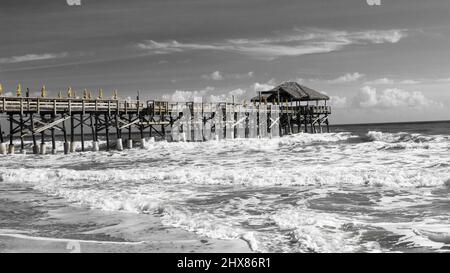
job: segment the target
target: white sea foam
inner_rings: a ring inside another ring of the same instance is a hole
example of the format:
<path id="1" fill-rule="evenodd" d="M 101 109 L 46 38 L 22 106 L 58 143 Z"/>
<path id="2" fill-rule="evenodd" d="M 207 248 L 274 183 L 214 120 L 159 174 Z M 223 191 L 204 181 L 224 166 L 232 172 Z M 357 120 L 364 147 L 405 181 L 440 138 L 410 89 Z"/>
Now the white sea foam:
<path id="1" fill-rule="evenodd" d="M 309 209 L 305 200 L 330 193 L 330 187 L 379 188 L 407 192 L 411 195 L 417 190 L 445 188 L 450 182 L 450 161 L 448 155 L 450 141 L 447 136 L 397 133 L 368 132 L 366 136 L 361 137 L 348 133 L 310 134 L 299 134 L 275 139 L 238 139 L 222 141 L 196 142 L 148 142 L 146 149 L 135 149 L 122 151 L 73 153 L 68 155 L 19 155 L 11 156 L 0 164 L 0 181 L 6 183 L 29 183 L 42 192 L 62 197 L 71 202 L 97 209 L 135 213 L 158 213 L 166 225 L 178 227 L 210 237 L 222 239 L 244 239 L 255 251 L 313 251 L 322 252 L 345 251 L 378 251 L 383 248 L 374 242 L 362 241 L 362 232 L 342 228 L 349 225 L 364 226 L 364 219 L 352 220 L 345 216 Z M 377 199 L 378 205 L 374 206 L 381 214 L 412 204 L 408 199 L 385 196 Z M 396 225 L 370 224 L 404 236 L 420 245 L 427 238 L 417 239 L 410 225 L 405 233 Z M 306 186 L 307 194 L 294 195 L 295 202 L 289 199 L 289 190 L 283 190 L 283 196 L 271 192 L 277 189 L 297 189 Z M 425 206 L 438 199 L 422 199 L 414 204 Z M 247 191 L 256 191 L 256 195 L 248 194 Z M 287 203 L 278 201 L 285 198 Z"/>

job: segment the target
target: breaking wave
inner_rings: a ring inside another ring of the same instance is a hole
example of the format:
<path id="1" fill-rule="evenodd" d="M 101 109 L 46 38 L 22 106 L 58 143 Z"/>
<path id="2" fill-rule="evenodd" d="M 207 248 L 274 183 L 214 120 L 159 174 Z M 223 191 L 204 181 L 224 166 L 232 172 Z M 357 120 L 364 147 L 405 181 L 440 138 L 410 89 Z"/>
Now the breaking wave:
<path id="1" fill-rule="evenodd" d="M 449 158 L 450 140 L 448 136 L 370 131 L 361 136 L 346 132 L 322 134 L 299 134 L 273 139 L 238 139 L 222 141 L 196 142 L 148 142 L 146 148 L 121 151 L 73 153 L 68 155 L 15 155 L 0 163 L 0 183 L 26 183 L 45 193 L 61 197 L 70 202 L 100 210 L 159 215 L 165 225 L 180 228 L 213 238 L 224 239 L 243 239 L 254 251 L 309 252 L 330 252 L 381 251 L 383 247 L 374 241 L 365 239 L 373 228 L 332 211 L 317 211 L 309 207 L 308 201 L 340 188 L 361 189 L 377 191 L 395 191 L 411 193 L 420 190 L 431 190 L 449 187 L 450 182 Z M 378 196 L 374 203 L 392 204 Z M 421 231 L 429 237 L 440 237 Z M 415 236 L 411 230 L 406 236 Z M 389 229 L 399 233 L 402 229 Z M 90 149 L 91 145 L 87 143 L 85 148 Z"/>

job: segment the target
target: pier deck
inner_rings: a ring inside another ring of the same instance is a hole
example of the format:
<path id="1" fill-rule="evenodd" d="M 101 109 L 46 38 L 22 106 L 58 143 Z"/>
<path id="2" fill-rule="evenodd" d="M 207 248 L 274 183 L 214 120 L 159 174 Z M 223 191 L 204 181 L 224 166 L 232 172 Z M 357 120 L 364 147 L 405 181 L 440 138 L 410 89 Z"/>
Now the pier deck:
<path id="1" fill-rule="evenodd" d="M 86 150 L 84 145 L 86 134 L 94 142 L 93 149 L 98 150 L 98 139 L 100 134 L 106 138 L 106 148 L 111 149 L 111 134 L 115 135 L 117 150 L 123 150 L 122 133 L 126 130 L 129 148 L 133 147 L 132 132 L 140 132 L 141 147 L 145 145 L 145 136 L 151 137 L 156 135 L 163 139 L 175 141 L 200 141 L 212 139 L 237 138 L 253 138 L 276 137 L 297 132 L 323 132 L 323 125 L 329 130 L 328 117 L 331 113 L 331 107 L 320 105 L 302 105 L 298 102 L 253 102 L 249 104 L 215 103 L 200 103 L 188 102 L 178 103 L 150 100 L 145 102 L 140 100 L 130 101 L 115 99 L 45 98 L 47 97 L 4 97 L 0 98 L 0 126 L 4 126 L 9 123 L 8 134 L 0 127 L 1 137 L 0 153 L 15 153 L 14 137 L 20 139 L 20 149 L 24 151 L 24 139 L 28 137 L 32 138 L 33 144 L 33 153 L 46 153 L 46 141 L 51 140 L 52 144 L 52 154 L 56 151 L 55 134 L 63 135 L 64 141 L 64 153 L 75 152 L 75 134 L 80 135 L 81 151 Z M 9 139 L 9 148 L 6 147 L 5 139 Z M 40 143 L 39 147 L 36 140 L 40 135 Z M 86 127 L 90 132 L 86 132 Z"/>

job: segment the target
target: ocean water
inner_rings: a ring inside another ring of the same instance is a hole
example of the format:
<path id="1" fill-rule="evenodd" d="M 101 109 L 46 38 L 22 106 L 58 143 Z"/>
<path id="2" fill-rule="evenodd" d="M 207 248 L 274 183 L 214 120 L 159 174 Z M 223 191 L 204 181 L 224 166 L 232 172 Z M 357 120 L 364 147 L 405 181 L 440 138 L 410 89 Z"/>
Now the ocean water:
<path id="1" fill-rule="evenodd" d="M 432 123 L 418 123 L 332 126 L 333 133 L 319 134 L 297 134 L 274 139 L 239 139 L 198 143 L 168 142 L 149 142 L 145 149 L 75 153 L 68 155 L 18 155 L 2 157 L 0 165 L 0 229 L 11 229 L 31 232 L 35 235 L 67 238 L 90 230 L 88 225 L 74 233 L 73 227 L 58 227 L 58 233 L 47 227 L 45 217 L 39 217 L 39 225 L 33 222 L 34 216 L 26 213 L 38 209 L 42 213 L 57 200 L 57 206 L 65 204 L 107 214 L 112 212 L 138 218 L 145 214 L 158 218 L 166 228 L 179 228 L 208 238 L 228 240 L 244 240 L 254 252 L 444 252 L 450 249 L 450 122 L 436 122 Z M 128 240 L 131 236 L 119 235 L 133 232 L 126 224 L 113 240 Z M 145 222 L 140 221 L 140 237 L 136 235 L 132 240 L 145 240 Z M 49 198 L 41 202 L 27 198 L 32 193 L 38 193 Z M 19 213 L 14 213 L 14 208 L 20 208 Z M 12 202 L 10 196 L 21 202 Z"/>

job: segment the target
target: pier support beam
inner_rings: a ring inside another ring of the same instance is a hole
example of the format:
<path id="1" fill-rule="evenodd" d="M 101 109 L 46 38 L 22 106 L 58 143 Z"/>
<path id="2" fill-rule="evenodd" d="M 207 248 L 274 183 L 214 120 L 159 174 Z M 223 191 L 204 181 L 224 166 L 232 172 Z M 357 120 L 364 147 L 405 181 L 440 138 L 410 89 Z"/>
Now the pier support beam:
<path id="1" fill-rule="evenodd" d="M 122 138 L 117 138 L 116 143 L 116 147 L 118 151 L 122 151 L 123 149 L 123 147 Z"/>
<path id="2" fill-rule="evenodd" d="M 52 149 L 51 153 L 54 154 L 56 154 L 56 145 L 55 132 L 55 128 L 53 127 L 49 130 L 51 130 L 51 137 L 52 145 Z M 53 123 L 56 119 L 55 114 L 53 114 L 52 117 L 52 121 Z"/>
<path id="3" fill-rule="evenodd" d="M 23 130 L 24 126 L 23 113 L 20 113 L 20 133 L 21 149 L 22 154 L 25 151 L 24 148 Z"/>
<path id="4" fill-rule="evenodd" d="M 70 152 L 70 142 L 64 142 L 63 147 L 64 145 L 63 149 L 64 147 L 64 154 L 69 154 Z"/>
<path id="5" fill-rule="evenodd" d="M 6 155 L 8 151 L 5 143 L 1 142 L 3 143 L 0 143 L 0 154 L 5 155 Z"/>
<path id="6" fill-rule="evenodd" d="M 128 138 L 127 147 L 128 149 L 132 149 L 133 148 L 132 133 L 132 125 L 129 125 L 128 128 Z M 129 114 L 128 121 L 129 124 L 133 123 L 132 122 L 133 115 L 131 114 Z"/>
<path id="7" fill-rule="evenodd" d="M 142 123 L 143 121 L 143 119 L 141 115 L 139 115 L 140 122 L 139 127 L 141 141 L 140 143 L 141 145 L 139 146 L 143 149 L 144 149 L 146 145 L 145 141 L 144 132 L 144 127 Z"/>
<path id="8" fill-rule="evenodd" d="M 123 149 L 123 144 L 122 139 L 121 130 L 119 126 L 119 117 L 118 113 L 116 113 L 115 118 L 116 134 L 117 134 L 116 143 L 116 149 L 120 151 L 124 150 Z"/>
<path id="9" fill-rule="evenodd" d="M 106 148 L 109 152 L 110 148 L 109 133 L 109 117 L 106 113 L 104 116 L 105 122 L 105 126 L 106 142 Z"/>
<path id="10" fill-rule="evenodd" d="M 70 117 L 71 122 L 70 123 L 71 127 L 70 138 L 70 153 L 75 152 L 75 146 L 76 148 L 74 132 L 75 126 L 75 120 L 74 115 L 71 115 L 71 119 Z"/>
<path id="11" fill-rule="evenodd" d="M 9 116 L 10 125 L 9 136 L 10 137 L 9 152 L 10 154 L 14 154 L 15 152 L 15 148 L 13 142 L 14 133 L 13 126 L 13 116 L 11 113 Z"/>
<path id="12" fill-rule="evenodd" d="M 45 131 L 44 129 L 41 133 L 41 141 L 40 150 L 40 154 L 46 154 L 46 150 L 45 137 Z M 45 120 L 45 116 L 43 115 L 41 115 L 41 120 Z"/>
<path id="13" fill-rule="evenodd" d="M 10 144 L 9 147 L 9 154 L 15 154 L 15 148 L 13 144 Z"/>
<path id="14" fill-rule="evenodd" d="M 37 145 L 36 136 L 34 133 L 35 127 L 33 116 L 34 116 L 31 112 L 30 117 L 32 132 L 33 132 L 32 135 L 33 145 L 32 150 L 33 148 L 33 154 L 39 154 L 39 146 Z"/>
<path id="15" fill-rule="evenodd" d="M 62 125 L 63 134 L 64 140 L 63 146 L 64 154 L 68 154 L 69 152 L 70 143 L 68 142 L 67 137 L 66 125 L 65 120 L 63 120 Z M 63 118 L 65 117 L 63 113 L 61 116 L 61 118 Z"/>
<path id="16" fill-rule="evenodd" d="M 85 152 L 84 137 L 84 115 L 82 114 L 80 114 L 80 119 L 79 123 L 80 127 L 81 146 L 81 151 Z"/>
<path id="17" fill-rule="evenodd" d="M 45 155 L 46 153 L 46 144 L 45 143 L 41 143 L 40 150 L 40 154 Z"/>

